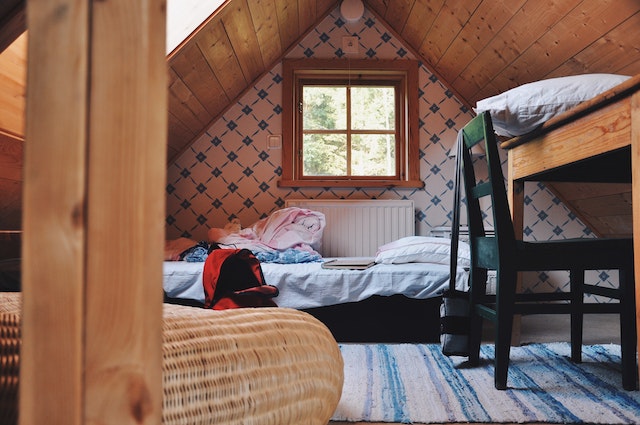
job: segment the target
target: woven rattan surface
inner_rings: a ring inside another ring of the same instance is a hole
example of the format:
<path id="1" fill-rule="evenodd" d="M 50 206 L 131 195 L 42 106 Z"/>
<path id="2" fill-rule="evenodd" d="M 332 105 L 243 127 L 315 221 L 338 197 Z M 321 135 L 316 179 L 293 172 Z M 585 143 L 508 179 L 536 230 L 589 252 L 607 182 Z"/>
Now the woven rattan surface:
<path id="1" fill-rule="evenodd" d="M 17 410 L 18 392 L 19 366 L 20 330 L 20 311 L 21 301 L 19 293 L 0 293 L 0 424 L 17 424 L 18 408 Z"/>
<path id="2" fill-rule="evenodd" d="M 163 424 L 195 425 L 200 424 L 326 424 L 337 406 L 341 393 L 343 378 L 343 364 L 338 345 L 326 327 L 310 315 L 296 310 L 277 308 L 240 309 L 216 311 L 183 306 L 165 304 L 163 326 Z M 20 310 L 19 294 L 1 293 L 0 298 L 0 423 L 15 423 L 19 372 Z"/>
<path id="3" fill-rule="evenodd" d="M 337 406 L 342 389 L 343 365 L 339 347 L 326 327 L 310 315 L 295 310 L 280 308 L 239 309 L 215 311 L 165 304 L 164 317 L 164 399 L 163 422 L 169 424 L 326 424 Z"/>

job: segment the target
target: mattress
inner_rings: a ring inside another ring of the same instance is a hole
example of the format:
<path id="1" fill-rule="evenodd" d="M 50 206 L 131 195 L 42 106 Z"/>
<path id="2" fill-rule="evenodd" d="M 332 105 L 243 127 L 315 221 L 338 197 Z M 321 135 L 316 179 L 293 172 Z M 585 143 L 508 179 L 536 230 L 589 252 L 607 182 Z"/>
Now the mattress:
<path id="1" fill-rule="evenodd" d="M 364 270 L 334 269 L 324 269 L 321 262 L 289 264 L 261 263 L 266 284 L 276 286 L 279 290 L 279 294 L 275 300 L 279 307 L 303 309 L 361 301 L 374 295 L 385 296 L 400 294 L 410 298 L 423 299 L 439 296 L 449 285 L 449 265 L 432 263 L 377 264 Z M 181 261 L 165 261 L 164 266 L 164 289 L 169 297 L 188 299 L 204 302 L 204 293 L 202 281 L 203 262 L 197 263 Z M 468 274 L 464 269 L 458 268 L 455 286 L 459 289 L 466 289 Z"/>

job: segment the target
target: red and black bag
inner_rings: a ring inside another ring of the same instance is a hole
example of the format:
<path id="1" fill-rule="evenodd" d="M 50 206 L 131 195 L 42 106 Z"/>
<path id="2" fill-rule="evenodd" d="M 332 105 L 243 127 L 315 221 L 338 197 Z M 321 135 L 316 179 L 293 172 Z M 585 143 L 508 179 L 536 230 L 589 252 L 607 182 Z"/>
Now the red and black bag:
<path id="1" fill-rule="evenodd" d="M 203 273 L 203 282 L 205 294 L 204 308 L 209 308 L 217 310 L 245 307 L 276 307 L 277 305 L 272 299 L 278 295 L 278 289 L 274 286 L 265 284 L 263 273 L 259 261 L 249 249 L 213 249 L 206 258 Z"/>

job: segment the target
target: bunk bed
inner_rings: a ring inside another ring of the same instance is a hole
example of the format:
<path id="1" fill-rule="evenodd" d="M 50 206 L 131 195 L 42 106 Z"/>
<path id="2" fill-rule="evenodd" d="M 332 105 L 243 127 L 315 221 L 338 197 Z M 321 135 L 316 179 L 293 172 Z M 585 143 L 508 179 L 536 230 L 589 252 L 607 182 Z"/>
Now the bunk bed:
<path id="1" fill-rule="evenodd" d="M 524 229 L 525 181 L 543 182 L 559 199 L 566 199 L 563 191 L 589 191 L 589 205 L 600 211 L 616 209 L 608 195 L 614 192 L 620 200 L 616 204 L 629 203 L 633 196 L 631 191 L 638 193 L 639 176 L 633 177 L 637 155 L 638 147 L 631 148 L 640 141 L 640 75 L 630 76 L 610 74 L 586 74 L 535 81 L 479 101 L 474 109 L 476 113 L 489 112 L 494 123 L 494 130 L 500 139 L 500 147 L 506 151 L 508 172 L 508 193 L 516 237 L 523 239 Z M 616 217 L 614 226 L 598 222 L 598 228 L 580 212 L 578 216 L 590 226 L 596 236 L 628 237 L 639 224 L 629 211 L 629 205 L 625 205 L 624 213 L 629 215 Z M 616 187 L 601 184 L 596 190 L 592 183 L 615 183 Z"/>
<path id="2" fill-rule="evenodd" d="M 612 84 L 617 80 L 611 79 L 611 87 L 572 107 L 566 107 L 530 131 L 503 141 L 500 146 L 508 151 L 508 179 L 509 193 L 516 232 L 522 233 L 522 221 L 524 205 L 524 193 L 523 189 L 525 181 L 632 183 L 632 141 L 640 139 L 640 74 L 632 77 L 623 78 L 619 84 Z M 561 98 L 555 102 L 561 105 Z"/>

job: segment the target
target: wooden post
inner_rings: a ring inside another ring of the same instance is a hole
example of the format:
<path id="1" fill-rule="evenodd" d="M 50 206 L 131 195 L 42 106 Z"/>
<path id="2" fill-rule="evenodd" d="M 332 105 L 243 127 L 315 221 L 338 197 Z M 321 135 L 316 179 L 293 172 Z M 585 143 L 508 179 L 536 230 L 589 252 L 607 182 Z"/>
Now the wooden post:
<path id="1" fill-rule="evenodd" d="M 631 158 L 632 180 L 632 203 L 633 207 L 632 211 L 633 221 L 632 229 L 633 233 L 635 285 L 636 307 L 636 315 L 637 349 L 640 354 L 640 92 L 635 92 L 631 98 Z"/>
<path id="2" fill-rule="evenodd" d="M 516 239 L 523 240 L 524 216 L 524 195 L 525 185 L 524 181 L 514 179 L 515 174 L 513 161 L 514 163 L 513 155 L 508 154 L 508 200 L 511 208 L 512 220 L 514 227 L 514 231 Z M 519 314 L 513 316 L 513 322 L 511 344 L 514 346 L 519 346 L 521 341 L 521 326 L 522 316 Z M 518 292 L 522 289 L 523 273 L 518 271 L 516 286 Z"/>
<path id="3" fill-rule="evenodd" d="M 23 269 L 23 339 L 20 384 L 20 424 L 160 424 L 162 404 L 161 351 L 163 217 L 166 164 L 167 98 L 165 46 L 165 5 L 163 0 L 115 0 L 101 3 L 77 0 L 28 0 L 27 9 L 29 37 L 28 58 L 26 145 L 24 166 Z"/>

